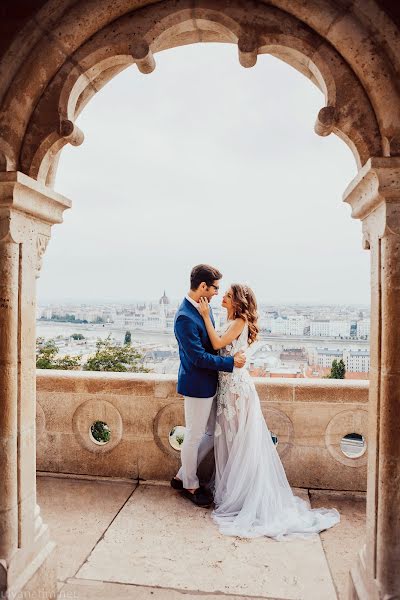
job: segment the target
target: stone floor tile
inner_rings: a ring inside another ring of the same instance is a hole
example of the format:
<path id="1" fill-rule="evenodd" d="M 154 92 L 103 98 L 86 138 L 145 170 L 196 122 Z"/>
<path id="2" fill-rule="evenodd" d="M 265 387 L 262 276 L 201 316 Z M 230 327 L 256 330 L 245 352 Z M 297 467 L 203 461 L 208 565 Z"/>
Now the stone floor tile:
<path id="1" fill-rule="evenodd" d="M 291 600 L 336 600 L 336 594 L 319 536 L 306 541 L 302 540 L 278 542 L 265 538 L 243 539 L 221 536 L 211 519 L 209 510 L 197 508 L 174 491 L 163 487 L 141 485 L 126 504 L 76 575 L 76 579 L 86 579 L 201 592 L 211 594 L 216 593 L 258 596 L 264 598 L 276 597 Z"/>
<path id="2" fill-rule="evenodd" d="M 333 506 L 337 508 L 341 515 L 341 520 L 340 524 L 321 534 L 322 543 L 340 600 L 346 600 L 349 571 L 356 561 L 358 553 L 365 541 L 366 513 L 365 515 L 366 505 L 365 494 L 354 492 L 310 491 L 311 504 L 313 508 L 324 506 L 328 507 Z"/>
<path id="3" fill-rule="evenodd" d="M 58 579 L 63 580 L 73 576 L 97 542 L 124 503 L 135 488 L 136 483 L 111 482 L 102 480 L 97 481 L 39 476 L 37 482 L 38 502 L 41 508 L 41 514 L 44 521 L 49 525 L 52 539 L 57 543 L 59 560 Z"/>
<path id="4" fill-rule="evenodd" d="M 156 588 L 123 584 L 84 580 L 77 580 L 71 579 L 63 587 L 58 597 L 58 600 L 152 600 L 265 600 L 267 599 L 254 596 L 222 595 L 190 593 L 186 591 L 161 588 Z M 283 599 L 269 597 L 267 600 L 281 600 Z"/>

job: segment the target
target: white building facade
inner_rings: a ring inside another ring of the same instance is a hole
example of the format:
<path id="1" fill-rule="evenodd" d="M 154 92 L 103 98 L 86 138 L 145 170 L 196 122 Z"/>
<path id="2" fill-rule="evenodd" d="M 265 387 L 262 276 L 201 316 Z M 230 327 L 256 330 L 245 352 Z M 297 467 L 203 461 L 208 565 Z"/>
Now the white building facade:
<path id="1" fill-rule="evenodd" d="M 369 372 L 370 368 L 370 354 L 369 350 L 350 350 L 343 353 L 343 359 L 345 363 L 346 369 L 350 372 Z"/>
<path id="2" fill-rule="evenodd" d="M 268 319 L 267 323 L 272 335 L 295 336 L 300 336 L 304 335 L 304 331 L 306 326 L 306 318 L 301 315 L 290 315 L 286 317 L 278 317 L 274 319 Z"/>
<path id="3" fill-rule="evenodd" d="M 330 333 L 330 320 L 314 320 L 310 322 L 310 337 L 329 337 Z"/>
<path id="4" fill-rule="evenodd" d="M 370 335 L 370 319 L 363 319 L 358 321 L 357 322 L 357 337 L 361 339 L 369 339 Z"/>
<path id="5" fill-rule="evenodd" d="M 343 360 L 346 368 L 346 371 L 351 372 L 368 373 L 370 369 L 370 354 L 369 350 L 359 349 L 344 349 L 346 350 L 323 348 L 314 348 L 309 354 L 309 359 L 310 363 L 325 368 L 331 368 L 333 360 Z"/>

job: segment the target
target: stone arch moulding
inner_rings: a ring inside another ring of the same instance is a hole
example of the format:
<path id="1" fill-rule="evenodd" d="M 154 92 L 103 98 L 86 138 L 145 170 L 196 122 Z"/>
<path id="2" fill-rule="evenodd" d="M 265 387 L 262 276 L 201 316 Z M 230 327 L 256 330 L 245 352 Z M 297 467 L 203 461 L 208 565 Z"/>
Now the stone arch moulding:
<path id="1" fill-rule="evenodd" d="M 380 107 L 371 101 L 365 84 L 329 41 L 297 17 L 274 6 L 252 2 L 250 11 L 247 2 L 222 0 L 217 5 L 209 0 L 199 0 L 195 3 L 185 0 L 165 1 L 124 12 L 109 24 L 101 25 L 59 62 L 48 66 L 47 80 L 43 81 L 33 113 L 27 106 L 12 133 L 4 120 L 4 112 L 0 113 L 0 130 L 8 146 L 7 161 L 0 159 L 0 167 L 16 168 L 48 185 L 52 185 L 60 152 L 66 143 L 77 145 L 83 142 L 83 134 L 76 125 L 75 120 L 90 98 L 113 77 L 129 65 L 136 63 L 141 72 L 150 73 L 155 67 L 154 54 L 165 49 L 197 42 L 224 42 L 237 44 L 240 63 L 247 67 L 253 66 L 261 54 L 270 53 L 287 62 L 311 79 L 325 95 L 325 104 L 317 117 L 316 132 L 323 136 L 334 132 L 346 142 L 352 150 L 359 168 L 372 156 L 380 156 L 388 151 L 384 141 L 385 137 L 379 126 L 383 117 L 379 113 Z M 18 86 L 31 84 L 34 95 L 37 83 L 28 78 L 23 83 L 22 76 L 13 83 Z M 12 101 L 6 93 L 3 105 L 12 114 Z M 50 51 L 48 39 L 42 41 L 38 49 Z M 85 1 L 80 3 L 83 12 L 86 5 Z M 41 76 L 46 77 L 45 67 Z"/>

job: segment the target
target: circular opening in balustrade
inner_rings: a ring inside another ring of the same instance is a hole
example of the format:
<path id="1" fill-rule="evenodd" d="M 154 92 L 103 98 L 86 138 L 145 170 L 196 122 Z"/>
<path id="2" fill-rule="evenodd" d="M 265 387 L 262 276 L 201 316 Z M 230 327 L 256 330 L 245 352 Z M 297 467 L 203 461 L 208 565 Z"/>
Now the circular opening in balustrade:
<path id="1" fill-rule="evenodd" d="M 171 430 L 169 434 L 169 442 L 172 448 L 176 450 L 180 451 L 184 440 L 184 437 L 186 429 L 184 426 L 176 426 L 171 429 Z"/>
<path id="2" fill-rule="evenodd" d="M 278 444 L 278 436 L 271 431 L 270 433 L 271 435 L 272 440 L 275 446 L 279 445 Z"/>
<path id="3" fill-rule="evenodd" d="M 341 440 L 340 444 L 341 450 L 346 457 L 355 459 L 361 457 L 365 453 L 367 444 L 364 438 L 361 434 L 351 433 L 344 436 Z"/>
<path id="4" fill-rule="evenodd" d="M 111 430 L 109 426 L 105 422 L 101 421 L 96 421 L 92 423 L 89 429 L 89 435 L 91 439 L 95 444 L 102 445 L 106 444 L 110 441 L 111 435 Z"/>

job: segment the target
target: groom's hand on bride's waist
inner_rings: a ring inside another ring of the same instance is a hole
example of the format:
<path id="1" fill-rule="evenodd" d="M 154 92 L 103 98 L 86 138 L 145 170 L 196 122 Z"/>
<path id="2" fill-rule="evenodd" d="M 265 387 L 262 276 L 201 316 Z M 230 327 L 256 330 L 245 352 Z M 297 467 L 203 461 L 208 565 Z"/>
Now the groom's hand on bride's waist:
<path id="1" fill-rule="evenodd" d="M 245 365 L 246 361 L 246 356 L 244 352 L 242 351 L 238 352 L 234 355 L 234 366 L 238 368 L 242 368 Z"/>

